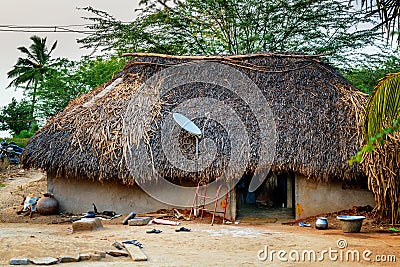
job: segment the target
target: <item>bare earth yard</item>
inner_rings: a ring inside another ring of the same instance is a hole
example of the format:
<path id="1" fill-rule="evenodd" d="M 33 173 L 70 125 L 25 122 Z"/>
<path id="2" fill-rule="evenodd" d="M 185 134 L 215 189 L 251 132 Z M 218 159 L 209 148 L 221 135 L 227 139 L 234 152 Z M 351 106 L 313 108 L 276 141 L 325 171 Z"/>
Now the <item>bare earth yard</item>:
<path id="1" fill-rule="evenodd" d="M 111 245 L 115 240 L 128 240 L 135 239 L 144 245 L 142 250 L 148 257 L 148 261 L 133 263 L 129 257 L 112 257 L 108 255 L 100 261 L 89 261 L 74 263 L 61 263 L 62 266 L 210 266 L 321 266 L 398 266 L 400 259 L 400 235 L 388 232 L 384 229 L 363 226 L 362 233 L 346 234 L 333 222 L 329 230 L 318 230 L 313 227 L 307 228 L 296 226 L 282 225 L 280 221 L 273 223 L 264 223 L 260 221 L 226 225 L 209 225 L 207 220 L 202 223 L 181 221 L 181 225 L 191 229 L 191 232 L 175 232 L 178 226 L 153 225 L 141 226 L 125 226 L 121 224 L 122 217 L 111 221 L 103 221 L 104 228 L 97 231 L 72 233 L 72 223 L 52 224 L 52 222 L 62 220 L 62 216 L 41 216 L 37 214 L 31 218 L 27 216 L 18 216 L 15 212 L 19 209 L 23 194 L 44 192 L 46 183 L 45 175 L 37 171 L 19 171 L 7 172 L 3 170 L 0 174 L 0 181 L 4 186 L 0 188 L 0 266 L 8 266 L 10 258 L 33 258 L 49 256 L 53 257 L 113 249 Z M 162 230 L 161 234 L 147 234 L 146 231 L 155 228 Z M 348 246 L 342 247 L 346 242 Z"/>

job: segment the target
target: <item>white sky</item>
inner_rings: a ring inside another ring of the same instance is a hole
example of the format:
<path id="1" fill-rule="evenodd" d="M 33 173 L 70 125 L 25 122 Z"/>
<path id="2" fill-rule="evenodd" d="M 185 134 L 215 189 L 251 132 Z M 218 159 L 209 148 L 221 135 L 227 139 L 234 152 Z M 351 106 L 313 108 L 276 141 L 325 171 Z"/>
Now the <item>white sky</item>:
<path id="1" fill-rule="evenodd" d="M 122 21 L 131 21 L 134 17 L 134 11 L 138 6 L 139 0 L 54 0 L 9 0 L 1 2 L 0 13 L 0 25 L 49 26 L 79 24 L 91 23 L 80 18 L 92 14 L 75 8 L 79 7 L 84 7 L 91 6 L 96 9 L 104 11 Z M 32 43 L 30 36 L 37 35 L 42 38 L 47 37 L 47 46 L 50 48 L 54 41 L 58 40 L 57 48 L 52 52 L 52 58 L 63 57 L 73 60 L 79 59 L 82 55 L 86 55 L 89 51 L 81 49 L 75 40 L 85 35 L 73 33 L 30 33 L 4 32 L 0 31 L 0 107 L 4 106 L 11 102 L 12 97 L 19 99 L 22 97 L 22 89 L 6 88 L 12 80 L 7 79 L 7 72 L 11 70 L 19 56 L 23 56 L 16 48 L 22 46 L 29 47 Z"/>

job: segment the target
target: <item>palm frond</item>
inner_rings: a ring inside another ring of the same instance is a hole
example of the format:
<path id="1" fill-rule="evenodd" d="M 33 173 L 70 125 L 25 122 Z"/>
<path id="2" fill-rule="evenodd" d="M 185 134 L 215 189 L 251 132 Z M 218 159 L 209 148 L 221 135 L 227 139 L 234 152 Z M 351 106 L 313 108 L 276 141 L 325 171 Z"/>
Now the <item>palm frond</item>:
<path id="1" fill-rule="evenodd" d="M 378 82 L 367 103 L 365 110 L 364 125 L 363 125 L 365 137 L 369 138 L 377 134 L 385 128 L 392 126 L 394 120 L 400 119 L 400 72 L 398 73 L 394 73 L 388 74 Z"/>

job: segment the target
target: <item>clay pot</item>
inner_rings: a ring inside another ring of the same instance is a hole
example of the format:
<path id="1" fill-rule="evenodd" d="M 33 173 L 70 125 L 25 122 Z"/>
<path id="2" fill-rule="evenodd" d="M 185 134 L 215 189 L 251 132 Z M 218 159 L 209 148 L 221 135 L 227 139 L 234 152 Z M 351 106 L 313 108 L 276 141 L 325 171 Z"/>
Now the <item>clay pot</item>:
<path id="1" fill-rule="evenodd" d="M 52 215 L 57 213 L 58 211 L 59 205 L 57 200 L 53 197 L 41 197 L 37 203 L 37 207 L 36 205 L 38 212 L 42 215 Z"/>

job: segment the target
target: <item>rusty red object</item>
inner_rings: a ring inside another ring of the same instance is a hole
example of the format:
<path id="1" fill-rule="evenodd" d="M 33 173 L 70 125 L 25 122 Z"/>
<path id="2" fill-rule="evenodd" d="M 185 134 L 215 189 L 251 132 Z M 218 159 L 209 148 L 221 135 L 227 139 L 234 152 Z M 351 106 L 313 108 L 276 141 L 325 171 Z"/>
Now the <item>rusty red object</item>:
<path id="1" fill-rule="evenodd" d="M 41 197 L 37 203 L 37 207 L 36 205 L 38 212 L 42 215 L 52 215 L 57 213 L 59 208 L 59 204 L 57 200 L 53 197 L 48 196 L 48 197 Z"/>

